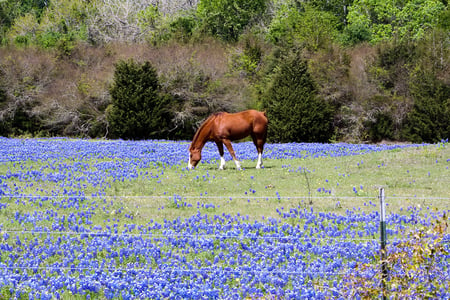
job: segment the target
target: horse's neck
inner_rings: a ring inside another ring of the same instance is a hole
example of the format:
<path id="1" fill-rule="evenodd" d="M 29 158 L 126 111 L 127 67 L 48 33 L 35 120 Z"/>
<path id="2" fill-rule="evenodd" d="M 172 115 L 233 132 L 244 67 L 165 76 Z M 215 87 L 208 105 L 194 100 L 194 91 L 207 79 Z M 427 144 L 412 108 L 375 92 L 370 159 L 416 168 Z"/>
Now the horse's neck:
<path id="1" fill-rule="evenodd" d="M 201 151 L 206 143 L 209 139 L 210 132 L 212 128 L 211 120 L 207 120 L 207 122 L 200 127 L 193 140 L 191 145 L 191 149 L 197 149 Z"/>
<path id="2" fill-rule="evenodd" d="M 206 140 L 202 141 L 204 140 L 200 139 L 197 136 L 197 139 L 193 140 L 191 145 L 191 149 L 197 149 L 201 151 L 205 145 L 206 144 Z"/>

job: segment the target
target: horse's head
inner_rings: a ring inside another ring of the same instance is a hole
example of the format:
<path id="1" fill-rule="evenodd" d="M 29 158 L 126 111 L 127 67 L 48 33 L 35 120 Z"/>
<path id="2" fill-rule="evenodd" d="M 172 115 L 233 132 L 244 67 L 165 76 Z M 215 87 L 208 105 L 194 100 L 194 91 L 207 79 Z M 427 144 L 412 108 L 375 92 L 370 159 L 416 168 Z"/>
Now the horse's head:
<path id="1" fill-rule="evenodd" d="M 201 159 L 201 150 L 199 149 L 191 149 L 190 151 L 188 167 L 190 169 L 195 168 L 198 163 Z"/>

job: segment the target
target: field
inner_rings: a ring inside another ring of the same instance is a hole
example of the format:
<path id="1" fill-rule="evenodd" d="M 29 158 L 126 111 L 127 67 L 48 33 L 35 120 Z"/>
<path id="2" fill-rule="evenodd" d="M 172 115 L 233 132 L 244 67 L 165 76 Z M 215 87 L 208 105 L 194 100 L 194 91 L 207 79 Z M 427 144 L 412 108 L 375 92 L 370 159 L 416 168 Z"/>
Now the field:
<path id="1" fill-rule="evenodd" d="M 379 189 L 384 187 L 387 203 L 388 245 L 395 245 L 405 237 L 405 232 L 421 226 L 428 226 L 449 210 L 450 148 L 448 142 L 430 145 L 278 144 L 267 144 L 263 155 L 264 169 L 256 169 L 256 151 L 251 141 L 233 144 L 244 170 L 236 170 L 230 156 L 226 153 L 227 165 L 225 170 L 218 170 L 219 158 L 215 144 L 207 144 L 203 151 L 203 159 L 195 170 L 187 170 L 188 142 L 156 141 L 122 141 L 55 139 L 0 139 L 0 298 L 77 299 L 97 298 L 101 299 L 248 298 L 268 299 L 289 298 L 338 298 L 355 294 L 346 288 L 346 280 L 360 264 L 373 264 L 374 268 L 366 273 L 368 279 L 376 272 L 379 249 Z M 444 286 L 434 288 L 433 295 L 449 298 L 450 259 L 447 254 L 435 260 Z"/>

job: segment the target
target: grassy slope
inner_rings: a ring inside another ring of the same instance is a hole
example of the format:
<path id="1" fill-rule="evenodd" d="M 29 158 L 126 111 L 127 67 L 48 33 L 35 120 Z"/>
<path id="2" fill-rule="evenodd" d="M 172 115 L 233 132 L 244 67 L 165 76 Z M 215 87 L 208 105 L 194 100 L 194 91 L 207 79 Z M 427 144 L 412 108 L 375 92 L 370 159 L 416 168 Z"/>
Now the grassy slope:
<path id="1" fill-rule="evenodd" d="M 264 169 L 255 170 L 255 161 L 242 160 L 243 171 L 235 170 L 233 162 L 227 162 L 227 169 L 220 171 L 215 164 L 200 164 L 198 168 L 190 171 L 183 165 L 168 166 L 160 165 L 139 171 L 148 174 L 129 181 L 111 183 L 111 187 L 104 190 L 110 204 L 95 198 L 82 204 L 85 208 L 96 205 L 106 207 L 101 211 L 97 210 L 94 223 L 102 225 L 105 219 L 132 216 L 135 224 L 145 224 L 151 219 L 158 221 L 165 219 L 184 218 L 197 213 L 243 215 L 259 220 L 263 217 L 278 217 L 277 209 L 311 205 L 315 211 L 342 213 L 353 209 L 369 211 L 378 210 L 378 195 L 380 187 L 384 187 L 388 205 L 388 212 L 397 212 L 410 206 L 425 206 L 442 210 L 449 209 L 450 149 L 448 145 L 441 146 L 433 145 L 424 147 L 387 151 L 356 156 L 296 159 L 291 160 L 281 159 L 264 161 Z M 43 205 L 24 205 L 17 201 L 9 204 L 8 211 L 0 215 L 0 223 L 11 217 L 15 211 L 32 213 L 55 208 L 51 201 L 42 202 Z M 44 182 L 23 188 L 32 194 L 39 190 L 45 193 L 55 188 L 50 182 Z M 0 172 L 4 172 L 8 169 L 20 168 L 32 162 L 23 162 L 19 164 L 0 166 Z M 16 181 L 17 186 L 29 185 L 26 181 Z M 89 186 L 84 191 L 86 195 L 90 195 Z M 39 164 L 33 166 L 34 170 L 40 168 Z M 67 214 L 70 210 L 63 210 Z"/>
<path id="2" fill-rule="evenodd" d="M 164 220 L 182 219 L 195 215 L 199 211 L 203 214 L 214 215 L 248 215 L 250 220 L 272 217 L 279 218 L 278 210 L 300 206 L 309 207 L 309 200 L 317 213 L 323 211 L 344 214 L 348 210 L 378 211 L 378 190 L 381 185 L 387 190 L 388 212 L 400 212 L 401 208 L 424 205 L 441 210 L 449 210 L 450 148 L 448 144 L 373 153 L 349 157 L 284 160 L 265 160 L 265 169 L 255 170 L 255 161 L 242 161 L 243 171 L 236 171 L 232 162 L 228 162 L 228 169 L 220 172 L 214 164 L 203 164 L 191 171 L 184 166 L 176 165 L 171 167 L 160 164 L 139 171 L 148 174 L 129 181 L 115 181 L 105 191 L 107 197 L 88 197 L 72 206 L 63 207 L 70 201 L 70 197 L 35 201 L 31 198 L 3 198 L 1 202 L 8 202 L 8 207 L 0 210 L 0 220 L 3 235 L 6 230 L 11 237 L 5 243 L 15 244 L 16 236 L 26 243 L 28 239 L 45 243 L 43 239 L 56 240 L 60 235 L 28 235 L 23 229 L 40 232 L 40 228 L 49 228 L 53 231 L 58 231 L 58 225 L 66 228 L 86 219 L 80 226 L 105 229 L 111 227 L 119 233 L 127 230 L 128 226 L 154 224 L 150 219 L 165 225 Z M 36 182 L 32 185 L 26 180 L 16 180 L 18 190 L 32 194 L 45 193 L 61 188 L 48 182 Z M 0 164 L 0 173 L 23 168 L 39 170 L 42 163 L 27 162 Z M 198 254 L 187 255 L 188 261 L 196 259 L 213 261 L 214 256 L 210 250 L 202 251 Z M 184 249 L 174 248 L 156 243 L 161 250 L 181 254 Z M 64 260 L 62 255 L 54 255 L 43 261 L 43 265 Z M 363 232 L 368 228 L 376 228 L 377 224 L 356 223 L 362 228 L 351 228 Z M 306 219 L 290 218 L 281 221 L 299 225 Z M 109 254 L 104 248 L 96 254 L 99 261 Z M 67 292 L 62 299 L 84 299 Z M 309 253 L 305 260 L 312 264 L 318 258 Z M 128 263 L 135 263 L 134 256 L 117 265 L 123 267 Z M 356 243 L 377 237 L 367 235 L 360 239 L 356 238 Z M 76 245 L 82 252 L 83 243 L 96 237 L 92 236 Z M 322 225 L 344 227 L 352 225 L 344 224 L 327 224 L 326 220 Z M 8 252 L 4 252 L 2 261 L 6 261 Z M 124 246 L 115 246 L 114 251 L 119 251 Z M 103 298 L 102 291 L 94 297 Z M 84 191 L 87 196 L 90 191 L 88 186 Z M 89 164 L 83 164 L 81 168 L 89 168 Z M 86 215 L 94 214 L 88 221 Z M 32 221 L 43 215 L 39 221 Z M 412 212 L 404 210 L 405 215 Z M 75 241 L 80 235 L 74 235 Z M 155 229 L 152 234 L 159 233 Z"/>
<path id="3" fill-rule="evenodd" d="M 107 194 L 114 195 L 129 195 L 123 198 L 123 204 L 132 211 L 139 205 L 139 214 L 144 217 L 165 218 L 175 218 L 179 216 L 186 216 L 197 212 L 197 207 L 215 214 L 228 213 L 232 214 L 241 213 L 258 219 L 262 216 L 277 216 L 276 208 L 308 205 L 311 200 L 315 211 L 331 211 L 344 213 L 346 209 L 360 208 L 367 210 L 377 209 L 379 188 L 384 187 L 390 211 L 397 212 L 401 209 L 413 205 L 424 205 L 441 209 L 449 209 L 448 198 L 450 194 L 448 187 L 450 180 L 450 148 L 434 146 L 389 151 L 349 157 L 283 160 L 264 160 L 265 169 L 255 170 L 255 161 L 242 161 L 243 171 L 236 171 L 232 162 L 227 163 L 228 169 L 220 171 L 213 165 L 201 165 L 195 170 L 189 171 L 181 167 L 165 168 L 157 171 L 148 169 L 148 173 L 159 174 L 158 178 L 140 179 L 130 183 L 115 183 Z M 213 204 L 214 208 L 202 208 L 202 204 Z M 173 203 L 175 194 L 179 208 Z"/>

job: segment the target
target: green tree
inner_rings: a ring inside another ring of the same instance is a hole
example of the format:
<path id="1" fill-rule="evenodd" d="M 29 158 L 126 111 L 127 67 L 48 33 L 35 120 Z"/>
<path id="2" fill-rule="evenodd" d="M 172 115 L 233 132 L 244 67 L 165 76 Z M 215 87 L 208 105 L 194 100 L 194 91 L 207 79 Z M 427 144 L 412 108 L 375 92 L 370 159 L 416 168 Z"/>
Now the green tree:
<path id="1" fill-rule="evenodd" d="M 13 23 L 16 18 L 23 15 L 27 13 L 33 13 L 38 19 L 44 10 L 48 5 L 49 0 L 20 0 L 22 1 L 14 0 L 2 0 L 0 3 L 0 27 L 3 27 L 3 30 L 7 30 Z"/>
<path id="2" fill-rule="evenodd" d="M 198 15 L 202 23 L 203 29 L 213 35 L 228 41 L 236 41 L 247 25 L 259 17 L 265 12 L 267 4 L 267 0 L 256 0 L 252 1 L 244 0 L 200 0 L 197 9 Z"/>
<path id="3" fill-rule="evenodd" d="M 293 3 L 288 2 L 279 8 L 269 27 L 268 38 L 275 43 L 280 43 L 290 47 L 295 44 L 299 44 L 313 51 L 324 48 L 334 39 L 337 37 L 338 33 L 337 29 L 339 21 L 332 13 L 318 9 L 311 5 L 304 5 L 299 8 Z"/>
<path id="4" fill-rule="evenodd" d="M 114 74 L 114 81 L 110 89 L 112 103 L 107 110 L 107 119 L 109 123 L 109 136 L 115 138 L 135 139 L 158 138 L 166 138 L 165 134 L 170 122 L 170 115 L 169 110 L 170 98 L 161 93 L 155 68 L 148 62 L 140 64 L 132 60 L 117 62 Z"/>
<path id="5" fill-rule="evenodd" d="M 281 62 L 279 68 L 276 69 L 269 87 L 263 96 L 262 103 L 270 121 L 268 134 L 268 138 L 272 141 L 277 142 L 325 142 L 329 140 L 333 133 L 332 127 L 333 113 L 332 107 L 322 99 L 318 97 L 315 83 L 308 71 L 307 62 L 301 58 L 299 54 L 295 53 L 290 55 Z"/>
<path id="6" fill-rule="evenodd" d="M 346 18 L 348 13 L 348 9 L 352 4 L 354 0 L 308 0 L 304 2 L 306 2 L 313 6 L 319 10 L 329 12 L 338 18 L 339 22 L 339 28 L 342 29 L 346 22 Z"/>
<path id="7" fill-rule="evenodd" d="M 41 5 L 32 10 L 28 9 L 22 14 L 14 19 L 7 33 L 8 39 L 18 44 L 33 44 L 48 48 L 57 46 L 65 53 L 69 53 L 75 41 L 87 39 L 87 29 L 86 20 L 89 14 L 92 13 L 92 5 L 88 2 L 81 0 L 54 0 L 52 1 L 44 1 L 45 5 Z"/>
<path id="8" fill-rule="evenodd" d="M 421 70 L 416 70 L 413 75 L 413 79 L 411 85 L 411 89 L 414 102 L 413 109 L 407 117 L 404 128 L 404 135 L 405 139 L 415 142 L 437 142 L 450 137 L 450 86 L 436 78 L 433 75 Z"/>
<path id="9" fill-rule="evenodd" d="M 346 40 L 355 41 L 365 39 L 375 43 L 381 41 L 390 39 L 394 37 L 400 39 L 404 38 L 421 39 L 429 29 L 433 28 L 439 22 L 441 14 L 445 9 L 445 5 L 440 0 L 399 0 L 389 1 L 367 0 L 355 0 L 349 8 L 347 17 L 349 29 L 346 34 L 354 34 L 360 36 L 349 36 Z"/>

